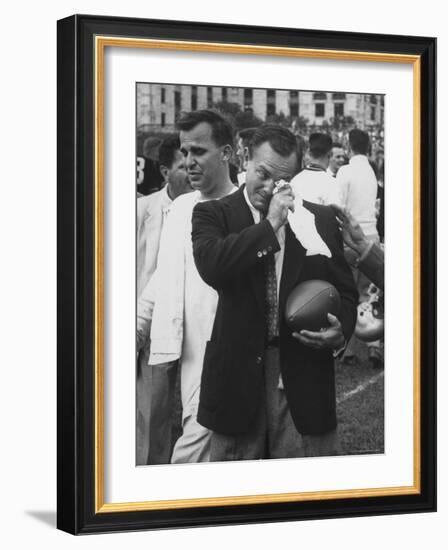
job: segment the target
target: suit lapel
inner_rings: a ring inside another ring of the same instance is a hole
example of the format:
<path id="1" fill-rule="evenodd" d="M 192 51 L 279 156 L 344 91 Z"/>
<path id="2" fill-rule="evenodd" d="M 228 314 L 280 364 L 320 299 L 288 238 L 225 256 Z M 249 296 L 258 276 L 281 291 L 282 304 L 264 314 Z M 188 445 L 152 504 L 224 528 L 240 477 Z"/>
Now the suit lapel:
<path id="1" fill-rule="evenodd" d="M 283 313 L 287 298 L 294 287 L 297 283 L 304 265 L 306 251 L 299 241 L 297 240 L 288 223 L 285 226 L 285 247 L 283 264 L 281 281 L 280 281 L 279 304 L 279 311 Z"/>
<path id="2" fill-rule="evenodd" d="M 246 202 L 243 192 L 243 187 L 232 194 L 226 204 L 227 208 L 227 213 L 226 215 L 229 228 L 231 232 L 239 233 L 242 229 L 254 224 L 253 216 Z"/>
<path id="3" fill-rule="evenodd" d="M 231 195 L 230 199 L 227 203 L 227 212 L 228 228 L 230 232 L 239 233 L 244 229 L 254 224 L 253 216 L 250 210 L 243 193 L 244 185 L 239 190 Z M 260 262 L 260 266 L 251 270 L 249 275 L 260 311 L 264 314 L 265 300 L 265 292 L 264 271 L 263 266 Z"/>

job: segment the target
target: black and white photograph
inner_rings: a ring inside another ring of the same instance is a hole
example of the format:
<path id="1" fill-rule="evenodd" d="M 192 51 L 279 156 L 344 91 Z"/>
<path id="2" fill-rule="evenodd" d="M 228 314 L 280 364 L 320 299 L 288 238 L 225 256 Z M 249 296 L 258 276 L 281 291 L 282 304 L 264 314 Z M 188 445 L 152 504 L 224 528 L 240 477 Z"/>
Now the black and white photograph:
<path id="1" fill-rule="evenodd" d="M 385 453 L 384 383 L 386 370 L 384 333 L 385 179 L 385 95 L 338 91 L 274 89 L 191 85 L 182 83 L 136 82 L 136 425 L 136 466 L 251 460 L 376 455 Z"/>

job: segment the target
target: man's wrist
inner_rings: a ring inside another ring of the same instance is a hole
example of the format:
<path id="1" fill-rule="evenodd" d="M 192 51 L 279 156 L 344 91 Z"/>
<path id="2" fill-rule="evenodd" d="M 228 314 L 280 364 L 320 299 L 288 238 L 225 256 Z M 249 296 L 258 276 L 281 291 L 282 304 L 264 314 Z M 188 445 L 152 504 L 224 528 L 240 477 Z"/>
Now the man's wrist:
<path id="1" fill-rule="evenodd" d="M 285 218 L 283 221 L 278 219 L 279 218 L 271 218 L 269 215 L 265 217 L 269 222 L 271 225 L 271 226 L 275 233 L 286 223 L 288 218 Z"/>
<path id="2" fill-rule="evenodd" d="M 334 350 L 332 351 L 334 359 L 335 358 L 337 358 L 343 354 L 346 348 L 347 344 L 347 343 L 344 337 L 342 345 L 332 349 Z"/>
<path id="3" fill-rule="evenodd" d="M 360 243 L 356 243 L 354 248 L 360 257 L 366 254 L 367 249 L 368 250 L 371 245 L 371 241 L 367 240 L 368 239 L 363 239 Z"/>
<path id="4" fill-rule="evenodd" d="M 361 251 L 359 251 L 359 255 L 356 261 L 356 265 L 357 265 L 365 259 L 369 253 L 374 243 L 372 240 L 366 240 L 366 244 L 363 247 Z"/>
<path id="5" fill-rule="evenodd" d="M 277 220 L 270 218 L 272 217 L 267 216 L 266 219 L 270 223 L 272 228 L 273 228 L 274 232 L 277 232 L 280 227 L 281 227 L 282 223 L 281 223 Z"/>

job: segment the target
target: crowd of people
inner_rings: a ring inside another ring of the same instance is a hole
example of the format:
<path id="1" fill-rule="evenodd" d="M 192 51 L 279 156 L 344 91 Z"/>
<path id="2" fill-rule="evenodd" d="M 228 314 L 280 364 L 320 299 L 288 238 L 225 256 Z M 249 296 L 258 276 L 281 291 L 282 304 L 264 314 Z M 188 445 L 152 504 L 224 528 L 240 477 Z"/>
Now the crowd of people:
<path id="1" fill-rule="evenodd" d="M 334 141 L 329 133 L 313 132 L 304 140 L 280 125 L 268 124 L 235 132 L 228 120 L 214 109 L 183 113 L 177 124 L 178 133 L 157 144 L 158 154 L 138 164 L 137 239 L 137 465 L 330 455 L 338 453 L 334 360 L 354 365 L 359 359 L 353 335 L 358 317 L 358 303 L 369 299 L 371 284 L 384 287 L 381 217 L 384 179 L 378 178 L 378 167 L 370 163 L 371 137 L 361 129 L 350 130 L 347 141 Z M 342 300 L 338 316 L 328 315 L 328 325 L 317 331 L 291 332 L 283 316 L 287 296 L 299 282 L 319 278 L 334 284 Z M 173 441 L 172 420 L 177 397 L 175 381 L 180 377 L 181 435 Z M 381 340 L 368 343 L 368 358 L 374 368 L 383 367 Z M 145 173 L 145 164 L 152 175 L 152 181 Z"/>

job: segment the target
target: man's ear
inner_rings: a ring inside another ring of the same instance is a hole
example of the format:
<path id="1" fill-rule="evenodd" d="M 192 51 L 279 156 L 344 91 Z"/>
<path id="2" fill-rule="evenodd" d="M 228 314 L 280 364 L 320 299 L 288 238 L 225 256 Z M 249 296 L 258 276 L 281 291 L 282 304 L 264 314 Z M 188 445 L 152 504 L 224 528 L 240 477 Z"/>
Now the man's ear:
<path id="1" fill-rule="evenodd" d="M 247 171 L 247 167 L 249 159 L 249 149 L 248 147 L 244 147 L 243 154 L 243 169 Z"/>
<path id="2" fill-rule="evenodd" d="M 159 169 L 161 174 L 163 178 L 165 183 L 169 182 L 168 181 L 168 175 L 169 171 L 168 167 L 164 166 L 165 165 L 160 165 Z"/>
<path id="3" fill-rule="evenodd" d="M 221 155 L 222 160 L 228 162 L 231 160 L 233 152 L 233 150 L 230 144 L 228 144 L 223 147 Z"/>

